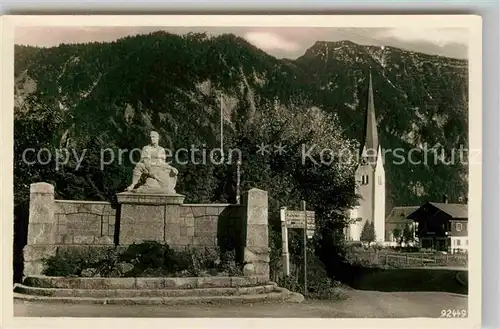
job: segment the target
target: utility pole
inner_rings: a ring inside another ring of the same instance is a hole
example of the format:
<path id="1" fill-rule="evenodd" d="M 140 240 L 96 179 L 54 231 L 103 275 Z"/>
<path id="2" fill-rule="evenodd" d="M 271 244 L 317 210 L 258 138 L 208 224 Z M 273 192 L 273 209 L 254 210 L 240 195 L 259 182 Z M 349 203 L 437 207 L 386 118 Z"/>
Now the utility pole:
<path id="1" fill-rule="evenodd" d="M 241 161 L 239 158 L 237 161 L 237 178 L 236 195 L 236 203 L 239 204 L 240 204 L 240 173 Z"/>
<path id="2" fill-rule="evenodd" d="M 302 209 L 304 213 L 304 230 L 303 234 L 304 254 L 304 296 L 308 295 L 307 294 L 307 216 L 306 201 L 302 201 Z"/>

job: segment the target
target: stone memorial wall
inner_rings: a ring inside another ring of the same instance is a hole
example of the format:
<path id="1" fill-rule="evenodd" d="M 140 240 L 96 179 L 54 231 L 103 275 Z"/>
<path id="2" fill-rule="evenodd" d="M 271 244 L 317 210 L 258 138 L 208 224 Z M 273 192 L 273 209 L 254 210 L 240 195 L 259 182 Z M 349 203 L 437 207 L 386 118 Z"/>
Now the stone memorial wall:
<path id="1" fill-rule="evenodd" d="M 208 248 L 217 246 L 221 251 L 235 249 L 240 259 L 250 266 L 245 266 L 251 275 L 269 275 L 268 220 L 267 192 L 255 188 L 243 193 L 243 204 L 183 204 L 184 196 L 179 194 L 169 195 L 126 192 L 118 194 L 118 206 L 113 206 L 107 202 L 60 200 L 54 200 L 54 187 L 50 184 L 42 182 L 30 185 L 30 208 L 28 232 L 28 241 L 23 251 L 24 261 L 24 276 L 42 274 L 43 270 L 43 258 L 51 256 L 63 248 L 88 248 L 116 246 L 124 246 L 145 241 L 155 241 L 168 244 L 175 249 L 181 249 L 187 246 Z"/>

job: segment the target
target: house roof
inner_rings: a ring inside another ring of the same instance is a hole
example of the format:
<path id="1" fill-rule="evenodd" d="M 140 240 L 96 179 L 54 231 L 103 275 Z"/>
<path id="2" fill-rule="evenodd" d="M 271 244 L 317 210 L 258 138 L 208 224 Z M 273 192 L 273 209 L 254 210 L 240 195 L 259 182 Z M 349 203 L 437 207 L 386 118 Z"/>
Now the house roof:
<path id="1" fill-rule="evenodd" d="M 445 203 L 438 203 L 430 202 L 430 204 L 444 212 L 448 213 L 451 217 L 456 218 L 468 218 L 468 206 L 467 204 Z"/>
<path id="2" fill-rule="evenodd" d="M 412 219 L 416 218 L 419 214 L 423 214 L 428 213 L 429 209 L 430 204 L 430 209 L 434 208 L 435 210 L 439 210 L 447 214 L 453 218 L 468 218 L 468 204 L 444 203 L 427 202 L 416 210 L 408 215 L 407 218 Z"/>
<path id="3" fill-rule="evenodd" d="M 396 206 L 398 207 L 393 207 L 391 211 L 387 216 L 385 220 L 386 223 L 392 223 L 406 221 L 408 220 L 407 216 L 415 211 L 421 207 L 419 206 Z"/>

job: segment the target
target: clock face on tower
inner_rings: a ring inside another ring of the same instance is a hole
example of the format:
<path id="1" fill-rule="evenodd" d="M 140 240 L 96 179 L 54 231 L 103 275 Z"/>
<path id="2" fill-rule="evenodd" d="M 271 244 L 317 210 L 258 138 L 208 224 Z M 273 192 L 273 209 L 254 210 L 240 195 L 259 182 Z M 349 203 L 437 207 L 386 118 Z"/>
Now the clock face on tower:
<path id="1" fill-rule="evenodd" d="M 364 165 L 368 164 L 367 163 L 367 160 L 364 156 L 361 160 L 361 164 Z"/>

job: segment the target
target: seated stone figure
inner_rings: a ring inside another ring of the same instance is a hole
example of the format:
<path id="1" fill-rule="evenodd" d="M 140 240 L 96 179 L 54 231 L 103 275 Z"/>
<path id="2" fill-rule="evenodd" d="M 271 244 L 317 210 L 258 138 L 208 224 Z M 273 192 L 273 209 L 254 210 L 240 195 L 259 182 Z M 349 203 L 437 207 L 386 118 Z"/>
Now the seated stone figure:
<path id="1" fill-rule="evenodd" d="M 149 193 L 155 193 L 176 194 L 175 188 L 177 181 L 178 170 L 167 163 L 165 149 L 159 145 L 159 134 L 154 131 L 150 133 L 151 140 L 151 144 L 143 147 L 140 160 L 136 165 L 133 171 L 133 175 L 132 184 L 125 189 L 129 191 Z M 134 189 L 143 175 L 147 176 L 145 184 L 136 189 Z"/>

